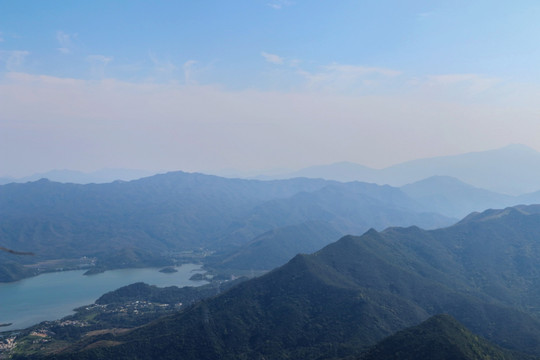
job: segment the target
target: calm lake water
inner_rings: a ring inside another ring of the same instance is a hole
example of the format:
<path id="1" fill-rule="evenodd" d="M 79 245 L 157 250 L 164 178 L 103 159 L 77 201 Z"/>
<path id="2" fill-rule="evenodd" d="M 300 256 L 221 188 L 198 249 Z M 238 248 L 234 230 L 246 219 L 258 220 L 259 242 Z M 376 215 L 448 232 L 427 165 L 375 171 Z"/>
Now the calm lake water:
<path id="1" fill-rule="evenodd" d="M 84 270 L 49 273 L 11 283 L 0 283 L 0 323 L 14 323 L 8 327 L 0 327 L 0 331 L 19 329 L 33 325 L 46 320 L 56 320 L 73 313 L 73 309 L 87 304 L 91 304 L 105 293 L 135 282 L 144 282 L 151 285 L 164 286 L 197 286 L 205 284 L 205 281 L 192 281 L 188 279 L 195 273 L 201 271 L 201 266 L 193 264 L 186 264 L 176 268 L 179 272 L 167 274 L 159 272 L 159 268 L 130 269 L 114 270 L 90 276 L 83 276 Z"/>

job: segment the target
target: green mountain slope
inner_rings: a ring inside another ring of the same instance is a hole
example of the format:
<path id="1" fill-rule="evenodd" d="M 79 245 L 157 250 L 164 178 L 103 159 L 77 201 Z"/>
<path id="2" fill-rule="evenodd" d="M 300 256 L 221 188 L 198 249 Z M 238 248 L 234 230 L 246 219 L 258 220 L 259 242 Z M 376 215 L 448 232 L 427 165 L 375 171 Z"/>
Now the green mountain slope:
<path id="1" fill-rule="evenodd" d="M 0 234 L 6 246 L 32 248 L 38 257 L 63 256 L 75 256 L 125 247 L 133 247 L 150 251 L 162 251 L 172 248 L 190 248 L 209 245 L 223 234 L 232 222 L 245 215 L 253 207 L 270 199 L 291 196 L 300 191 L 312 191 L 329 184 L 321 180 L 295 180 L 268 182 L 226 179 L 207 175 L 176 172 L 134 181 L 84 185 L 55 183 L 45 180 L 23 184 L 11 184 L 0 186 Z"/>
<path id="2" fill-rule="evenodd" d="M 171 359 L 176 358 L 189 359 L 336 358 L 361 355 L 368 347 L 399 330 L 418 324 L 431 316 L 442 313 L 450 314 L 472 331 L 505 348 L 540 355 L 540 315 L 534 305 L 537 285 L 535 267 L 540 258 L 540 253 L 535 244 L 540 236 L 540 221 L 537 207 L 519 207 L 473 215 L 452 227 L 430 231 L 415 228 L 391 228 L 381 232 L 371 230 L 359 237 L 347 236 L 311 255 L 299 255 L 282 267 L 256 279 L 244 283 L 217 297 L 204 301 L 181 313 L 117 337 L 96 338 L 96 344 L 82 352 L 65 353 L 56 357 L 76 359 Z M 107 341 L 115 341 L 115 347 L 99 347 Z"/>
<path id="3" fill-rule="evenodd" d="M 401 331 L 385 339 L 369 350 L 362 360 L 506 360 L 531 359 L 533 357 L 504 350 L 475 335 L 449 315 L 437 315 L 416 326 Z"/>
<path id="4" fill-rule="evenodd" d="M 453 219 L 434 213 L 424 211 L 423 207 L 396 188 L 364 183 L 353 182 L 340 184 L 331 184 L 313 192 L 300 192 L 290 197 L 271 200 L 253 208 L 243 220 L 237 223 L 230 235 L 223 238 L 222 242 L 230 243 L 241 239 L 250 240 L 259 234 L 260 229 L 271 230 L 280 227 L 315 221 L 328 223 L 342 234 L 361 234 L 372 227 L 381 230 L 389 226 L 407 226 L 415 224 L 424 228 L 435 228 L 455 223 Z"/>
<path id="5" fill-rule="evenodd" d="M 8 282 L 13 281 L 20 278 L 29 277 L 33 276 L 37 274 L 34 269 L 27 268 L 17 263 L 13 262 L 2 262 L 0 265 L 0 282 Z"/>
<path id="6" fill-rule="evenodd" d="M 239 250 L 216 260 L 216 263 L 211 264 L 212 267 L 233 269 L 254 270 L 270 270 L 284 264 L 295 255 L 299 253 L 311 253 L 321 248 L 338 239 L 342 234 L 329 224 L 321 221 L 313 221 L 304 223 L 277 228 L 258 236 L 252 241 L 244 246 Z"/>

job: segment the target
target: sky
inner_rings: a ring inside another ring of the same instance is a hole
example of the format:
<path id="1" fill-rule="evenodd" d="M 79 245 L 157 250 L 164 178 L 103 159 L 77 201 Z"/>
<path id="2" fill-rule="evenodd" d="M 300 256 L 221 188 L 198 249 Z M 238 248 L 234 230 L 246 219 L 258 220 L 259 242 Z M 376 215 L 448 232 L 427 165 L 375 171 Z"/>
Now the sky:
<path id="1" fill-rule="evenodd" d="M 378 168 L 413 159 L 488 150 L 519 142 L 540 151 L 540 1 L 384 0 L 372 1 L 328 0 L 80 1 L 0 0 L 0 176 L 20 177 L 54 169 L 69 169 L 89 172 L 105 168 L 123 168 L 156 171 L 184 170 L 220 173 L 229 169 L 252 172 L 274 169 L 297 169 L 313 165 L 347 161 Z"/>

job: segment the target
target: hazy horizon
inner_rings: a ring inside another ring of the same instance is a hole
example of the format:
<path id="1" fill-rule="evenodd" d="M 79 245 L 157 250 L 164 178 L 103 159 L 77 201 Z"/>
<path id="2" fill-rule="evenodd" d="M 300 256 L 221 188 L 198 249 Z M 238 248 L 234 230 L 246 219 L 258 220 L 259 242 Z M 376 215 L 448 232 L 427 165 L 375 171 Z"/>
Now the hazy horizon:
<path id="1" fill-rule="evenodd" d="M 439 157 L 417 158 L 379 168 L 370 167 L 363 164 L 346 161 L 338 161 L 330 163 L 326 163 L 314 164 L 299 168 L 268 168 L 245 170 L 247 169 L 206 169 L 191 171 L 184 169 L 159 169 L 155 170 L 143 169 L 113 168 L 105 168 L 89 170 L 69 169 L 51 169 L 47 171 L 30 173 L 22 176 L 16 177 L 8 175 L 0 175 L 0 179 L 12 179 L 16 180 L 32 178 L 38 179 L 42 175 L 55 174 L 62 179 L 62 175 L 69 175 L 69 173 L 79 173 L 84 176 L 80 180 L 86 184 L 93 175 L 98 182 L 110 182 L 118 179 L 125 180 L 127 179 L 132 180 L 144 177 L 171 172 L 181 171 L 191 173 L 199 173 L 231 178 L 243 178 L 267 180 L 278 179 L 282 179 L 299 176 L 306 176 L 306 175 L 295 175 L 304 170 L 323 168 L 329 166 L 345 164 L 346 165 L 357 166 L 376 171 L 381 171 L 390 169 L 394 167 L 425 160 L 450 158 L 475 154 L 480 153 L 487 153 L 502 150 L 506 152 L 505 157 L 513 153 L 516 157 L 515 149 L 520 153 L 526 152 L 530 150 L 540 155 L 538 151 L 522 144 L 510 144 L 499 148 L 455 154 L 444 155 Z M 433 176 L 446 176 L 460 178 L 456 175 L 441 175 L 433 174 L 426 177 L 419 177 L 418 181 L 425 178 Z M 490 166 L 487 164 L 476 164 L 480 166 Z M 360 178 L 354 180 L 363 181 L 367 181 Z M 353 181 L 352 179 L 338 181 Z"/>
<path id="2" fill-rule="evenodd" d="M 268 169 L 299 169 L 315 165 L 347 161 L 378 169 L 411 160 L 489 150 L 519 143 L 540 151 L 537 98 L 540 93 L 540 53 L 537 49 L 539 3 L 530 0 L 518 3 L 418 1 L 343 2 L 277 0 L 224 2 L 145 2 L 113 3 L 102 0 L 86 3 L 3 2 L 0 9 L 0 176 L 22 177 L 55 169 L 67 169 L 88 172 L 109 168 L 139 169 L 157 172 L 174 170 L 216 172 L 227 170 L 256 173 Z"/>

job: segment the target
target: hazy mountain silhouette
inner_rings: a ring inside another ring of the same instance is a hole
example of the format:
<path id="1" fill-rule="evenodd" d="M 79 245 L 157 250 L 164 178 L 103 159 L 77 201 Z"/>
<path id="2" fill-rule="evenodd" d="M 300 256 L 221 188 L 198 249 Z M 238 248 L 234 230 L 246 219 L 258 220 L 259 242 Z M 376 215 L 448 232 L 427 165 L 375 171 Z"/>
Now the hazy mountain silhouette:
<path id="1" fill-rule="evenodd" d="M 444 176 L 435 176 L 410 184 L 399 187 L 403 192 L 423 206 L 425 210 L 439 213 L 448 216 L 461 218 L 474 211 L 480 211 L 490 208 L 499 208 L 526 203 L 530 203 L 534 199 L 529 199 L 530 196 L 525 196 L 517 197 L 498 193 L 471 186 L 452 177 Z"/>
<path id="2" fill-rule="evenodd" d="M 326 222 L 342 234 L 360 234 L 372 227 L 381 230 L 389 226 L 408 226 L 413 224 L 426 228 L 434 228 L 449 225 L 455 222 L 455 218 L 450 218 L 424 210 L 423 206 L 410 198 L 399 189 L 388 186 L 356 182 L 349 183 L 333 183 L 311 192 L 302 191 L 290 197 L 270 200 L 253 208 L 242 221 L 235 223 L 230 236 L 225 237 L 222 241 L 231 242 L 232 238 L 250 240 L 260 233 L 260 229 L 270 230 L 281 227 L 313 221 L 319 221 Z"/>
<path id="3" fill-rule="evenodd" d="M 231 223 L 244 216 L 254 207 L 271 199 L 291 196 L 300 191 L 312 191 L 328 185 L 328 181 L 304 179 L 268 182 L 226 179 L 213 176 L 175 172 L 128 182 L 118 182 L 103 184 L 66 184 L 42 180 L 23 184 L 15 183 L 0 186 L 0 233 L 4 246 L 22 251 L 34 251 L 37 257 L 47 257 L 78 256 L 130 247 L 159 252 L 169 249 L 208 246 L 225 234 Z"/>
<path id="4" fill-rule="evenodd" d="M 258 236 L 253 240 L 236 251 L 221 258 L 217 259 L 217 263 L 212 263 L 213 267 L 234 269 L 251 270 L 270 270 L 284 264 L 294 256 L 299 253 L 310 253 L 316 251 L 340 238 L 343 234 L 337 230 L 329 223 L 320 221 L 312 221 L 304 223 L 277 228 Z"/>
<path id="5" fill-rule="evenodd" d="M 278 178 L 285 178 L 301 176 L 313 178 L 319 178 L 343 181 L 362 181 L 395 186 L 401 186 L 434 176 L 450 176 L 477 187 L 504 194 L 518 195 L 538 191 L 540 186 L 537 181 L 540 177 L 540 153 L 524 145 L 510 145 L 499 149 L 455 155 L 414 160 L 402 163 L 382 169 L 374 169 L 351 163 L 340 163 L 310 167 L 293 173 L 283 174 Z"/>
<path id="6" fill-rule="evenodd" d="M 417 224 L 429 228 L 452 224 L 455 220 L 434 213 L 424 212 L 420 205 L 396 188 L 360 183 L 341 184 L 333 181 L 300 178 L 288 180 L 268 181 L 229 179 L 206 175 L 175 172 L 127 182 L 116 182 L 104 184 L 65 184 L 43 180 L 27 183 L 13 183 L 0 186 L 0 235 L 2 246 L 36 254 L 35 259 L 21 259 L 16 261 L 28 263 L 51 259 L 91 256 L 106 262 L 106 267 L 114 266 L 116 254 L 123 254 L 125 266 L 136 265 L 136 259 L 144 259 L 143 264 L 155 263 L 158 254 L 179 251 L 207 249 L 227 253 L 238 249 L 262 234 L 282 227 L 319 222 L 326 223 L 340 235 L 347 233 L 359 234 L 371 227 L 382 229 L 388 226 Z M 275 253 L 281 253 L 280 265 L 298 252 L 309 252 L 324 245 L 320 238 L 312 242 L 298 239 L 279 231 L 275 233 Z M 338 236 L 325 237 L 325 244 L 336 240 Z M 289 246 L 284 246 L 285 241 L 295 241 Z M 0 251 L 0 258 L 8 256 Z"/>
<path id="7" fill-rule="evenodd" d="M 39 173 L 19 178 L 9 177 L 0 177 L 0 185 L 16 182 L 17 183 L 23 183 L 35 181 L 45 178 L 51 181 L 63 183 L 89 184 L 92 183 L 107 183 L 119 180 L 124 181 L 128 181 L 150 176 L 155 174 L 154 172 L 142 170 L 126 169 L 103 169 L 88 173 L 74 170 L 53 170 L 43 173 Z"/>

